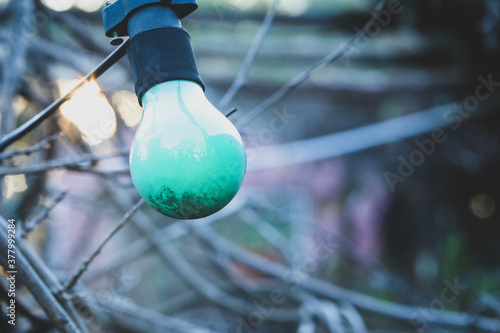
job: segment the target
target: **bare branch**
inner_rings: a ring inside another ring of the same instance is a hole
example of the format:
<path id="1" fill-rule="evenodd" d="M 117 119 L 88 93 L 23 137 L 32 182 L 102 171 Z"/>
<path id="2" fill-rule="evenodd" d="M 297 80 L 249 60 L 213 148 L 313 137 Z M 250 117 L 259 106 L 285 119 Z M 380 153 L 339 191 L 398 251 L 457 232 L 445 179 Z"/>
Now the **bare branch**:
<path id="1" fill-rule="evenodd" d="M 125 247 L 119 252 L 110 254 L 109 264 L 107 264 L 103 267 L 94 268 L 86 275 L 90 278 L 95 278 L 112 270 L 123 266 L 147 252 L 153 248 L 152 243 L 145 237 L 136 240 Z M 154 230 L 150 235 L 165 243 L 179 238 L 188 234 L 189 230 L 185 223 L 172 223 L 159 230 Z M 234 199 L 231 203 L 222 210 L 215 214 L 197 221 L 196 223 L 208 225 L 233 214 L 241 208 L 245 204 L 246 200 L 244 199 Z M 116 203 L 122 204 L 129 201 L 117 201 Z"/>
<path id="2" fill-rule="evenodd" d="M 189 333 L 193 332 L 208 333 L 216 333 L 215 331 L 205 328 L 199 326 L 177 318 L 170 317 L 132 303 L 123 298 L 116 296 L 109 302 L 99 302 L 100 307 L 110 315 L 118 324 L 120 326 L 135 330 L 139 332 L 184 332 Z"/>
<path id="3" fill-rule="evenodd" d="M 40 151 L 44 149 L 53 142 L 59 137 L 60 133 L 56 133 L 42 140 L 36 144 L 28 148 L 20 150 L 15 150 L 3 153 L 0 153 L 0 160 L 2 159 L 6 159 L 22 155 L 30 155 L 33 153 Z"/>
<path id="4" fill-rule="evenodd" d="M 382 300 L 354 291 L 347 290 L 340 287 L 312 277 L 306 277 L 297 285 L 305 290 L 324 298 L 336 301 L 346 301 L 352 304 L 359 309 L 372 313 L 382 315 L 391 318 L 407 321 L 414 313 L 418 313 L 419 308 L 412 306 Z M 248 251 L 230 242 L 207 227 L 200 224 L 198 227 L 193 229 L 200 238 L 212 243 L 232 258 L 248 266 L 286 282 L 286 277 L 289 270 L 287 267 L 256 254 Z M 433 325 L 460 328 L 476 328 L 488 332 L 500 332 L 500 323 L 495 319 L 476 316 L 468 314 L 443 310 L 436 312 L 434 318 L 428 318 L 427 324 Z"/>
<path id="5" fill-rule="evenodd" d="M 258 32 L 251 46 L 235 79 L 231 86 L 221 100 L 219 107 L 220 109 L 224 109 L 232 100 L 241 87 L 245 85 L 249 71 L 257 55 L 272 24 L 276 11 L 279 0 L 273 0 L 269 8 Z"/>
<path id="6" fill-rule="evenodd" d="M 325 66 L 339 59 L 349 51 L 351 50 L 355 41 L 359 38 L 358 33 L 351 37 L 348 41 L 303 72 L 290 81 L 248 113 L 242 118 L 237 121 L 235 125 L 243 126 L 245 125 L 273 105 L 308 79 L 314 73 Z M 377 5 L 375 9 L 375 13 L 369 21 L 365 25 L 360 32 L 365 34 L 376 22 L 376 20 L 385 6 L 388 0 L 381 0 Z"/>
<path id="7" fill-rule="evenodd" d="M 32 26 L 30 21 L 33 16 L 34 10 L 34 4 L 32 0 L 21 0 L 14 3 L 13 22 L 13 26 L 9 35 L 10 53 L 2 67 L 2 72 L 0 92 L 0 112 L 2 120 L 0 124 L 0 134 L 6 133 L 12 127 L 16 125 L 13 119 L 14 115 L 12 105 L 13 100 L 17 93 L 20 85 L 22 76 L 26 66 L 26 58 L 29 47 L 29 42 L 28 35 L 33 32 L 29 31 Z"/>
<path id="8" fill-rule="evenodd" d="M 226 114 L 225 117 L 228 118 L 236 112 L 239 111 L 235 108 L 234 108 Z"/>
<path id="9" fill-rule="evenodd" d="M 45 209 L 32 219 L 26 223 L 25 222 L 24 231 L 21 237 L 26 237 L 29 232 L 33 230 L 36 226 L 47 218 L 50 212 L 54 209 L 57 204 L 63 200 L 67 193 L 65 192 L 61 192 L 57 197 L 53 199 L 53 201 L 51 205 L 45 208 Z"/>
<path id="10" fill-rule="evenodd" d="M 116 234 L 130 219 L 139 208 L 145 203 L 143 199 L 139 199 L 132 207 L 120 220 L 115 226 L 108 234 L 102 242 L 90 256 L 89 258 L 85 260 L 77 272 L 69 281 L 66 285 L 60 292 L 66 292 L 71 290 L 76 284 L 82 275 L 85 273 L 92 262 L 100 253 L 105 246 Z"/>
<path id="11" fill-rule="evenodd" d="M 436 128 L 449 126 L 444 115 L 455 108 L 455 104 L 446 104 L 441 106 L 368 125 L 340 132 L 268 147 L 259 152 L 259 158 L 249 165 L 249 170 L 260 170 L 321 160 L 356 152 L 412 137 L 431 131 Z"/>
<path id="12" fill-rule="evenodd" d="M 63 332 L 78 333 L 82 332 L 68 313 L 64 309 L 48 287 L 41 278 L 38 273 L 30 263 L 23 253 L 23 240 L 18 238 L 16 241 L 17 252 L 16 250 L 16 263 L 17 275 L 23 282 L 40 305 L 44 310 L 48 317 L 54 324 L 58 328 Z M 0 248 L 3 253 L 7 253 L 8 247 L 8 242 L 7 221 L 2 217 L 0 217 Z M 0 256 L 0 263 L 6 267 L 6 256 Z"/>
<path id="13" fill-rule="evenodd" d="M 129 155 L 129 149 L 122 149 L 111 152 L 110 155 L 104 156 L 98 156 L 91 154 L 83 155 L 77 158 L 66 158 L 48 161 L 48 162 L 30 166 L 4 167 L 0 167 L 0 176 L 19 174 L 40 173 L 54 169 L 67 168 L 69 169 L 74 168 L 79 168 L 94 164 L 99 161 L 105 159 Z"/>
<path id="14" fill-rule="evenodd" d="M 45 109 L 19 127 L 0 139 L 0 152 L 4 150 L 8 146 L 25 135 L 33 130 L 57 111 L 62 104 L 71 98 L 76 90 L 86 84 L 90 79 L 96 79 L 109 69 L 113 65 L 121 59 L 126 53 L 126 48 L 128 44 L 128 40 L 127 40 L 117 48 L 92 71 L 82 78 L 76 86 L 69 92 L 55 101 Z"/>

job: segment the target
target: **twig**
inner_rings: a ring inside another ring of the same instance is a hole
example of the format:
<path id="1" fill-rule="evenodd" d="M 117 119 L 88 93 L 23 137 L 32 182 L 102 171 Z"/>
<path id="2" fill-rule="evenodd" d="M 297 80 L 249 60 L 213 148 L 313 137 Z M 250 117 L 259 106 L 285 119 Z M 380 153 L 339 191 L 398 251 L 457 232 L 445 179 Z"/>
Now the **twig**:
<path id="1" fill-rule="evenodd" d="M 406 321 L 413 315 L 419 312 L 419 308 L 411 306 L 378 299 L 361 293 L 345 289 L 312 277 L 305 277 L 297 286 L 324 298 L 336 301 L 346 301 L 358 308 L 368 312 L 385 316 L 391 318 Z M 230 242 L 207 227 L 200 224 L 195 230 L 198 236 L 213 244 L 232 258 L 248 266 L 286 282 L 287 273 L 289 273 L 289 268 L 246 250 Z M 500 332 L 500 322 L 492 318 L 480 317 L 464 313 L 442 310 L 436 312 L 434 318 L 426 317 L 428 325 L 434 325 L 459 328 L 476 328 L 488 332 Z M 284 288 L 291 288 L 288 286 Z"/>
<path id="2" fill-rule="evenodd" d="M 228 118 L 236 112 L 239 111 L 235 108 L 234 108 L 226 114 L 225 117 Z"/>
<path id="3" fill-rule="evenodd" d="M 36 226 L 47 218 L 49 214 L 55 207 L 59 202 L 63 200 L 67 193 L 68 192 L 62 192 L 55 198 L 54 199 L 51 205 L 47 207 L 41 212 L 36 216 L 25 224 L 24 229 L 22 235 L 22 237 L 26 237 L 30 231 L 32 231 Z"/>
<path id="4" fill-rule="evenodd" d="M 113 152 L 109 155 L 105 156 L 98 156 L 91 154 L 83 155 L 77 158 L 66 158 L 48 161 L 48 162 L 36 165 L 27 166 L 7 167 L 0 167 L 0 176 L 7 175 L 19 174 L 40 173 L 51 170 L 55 169 L 64 168 L 80 167 L 85 166 L 89 164 L 93 164 L 101 160 L 111 158 L 129 155 L 129 149 L 122 149 Z"/>
<path id="5" fill-rule="evenodd" d="M 257 34 L 249 50 L 237 75 L 234 81 L 229 89 L 223 97 L 219 105 L 219 109 L 224 109 L 232 100 L 241 87 L 246 83 L 247 77 L 251 67 L 257 55 L 272 24 L 276 11 L 279 0 L 273 0 L 269 8 Z"/>
<path id="6" fill-rule="evenodd" d="M 141 220 L 132 222 L 137 229 L 145 236 L 150 243 L 158 252 L 163 260 L 177 271 L 181 278 L 187 282 L 202 295 L 216 304 L 229 310 L 242 314 L 247 314 L 252 310 L 252 305 L 242 300 L 235 297 L 219 288 L 201 275 L 184 259 L 181 253 L 167 242 L 164 237 L 157 233 L 157 230 L 147 217 L 143 216 Z M 274 314 L 269 318 L 270 320 L 283 321 L 293 320 L 296 315 L 293 311 L 288 311 L 276 309 Z M 123 201 L 117 197 L 115 203 L 124 206 Z M 189 228 L 183 222 L 182 228 Z M 201 221 L 193 221 L 197 224 Z"/>
<path id="7" fill-rule="evenodd" d="M 69 92 L 55 101 L 45 109 L 19 127 L 5 136 L 0 141 L 0 152 L 4 150 L 8 146 L 34 129 L 56 112 L 61 105 L 72 97 L 75 91 L 87 83 L 91 79 L 96 79 L 109 69 L 113 65 L 121 59 L 126 53 L 126 48 L 128 44 L 128 40 L 127 40 L 115 50 L 92 71 L 80 80 L 78 84 Z"/>
<path id="8" fill-rule="evenodd" d="M 348 41 L 300 74 L 287 83 L 277 91 L 240 119 L 236 123 L 239 127 L 244 126 L 256 117 L 273 105 L 308 79 L 314 73 L 325 66 L 339 59 L 344 55 L 352 48 L 355 41 L 359 39 L 357 32 Z M 376 21 L 388 0 L 381 0 L 375 8 L 375 12 L 371 19 L 365 24 L 362 30 L 362 33 L 366 33 Z"/>
<path id="9" fill-rule="evenodd" d="M 138 200 L 128 212 L 124 214 L 124 215 L 111 231 L 108 234 L 102 242 L 94 251 L 89 258 L 84 261 L 81 266 L 77 272 L 69 281 L 66 285 L 60 292 L 66 292 L 71 290 L 76 284 L 80 278 L 87 270 L 92 262 L 100 253 L 105 246 L 113 237 L 130 219 L 139 208 L 145 203 L 143 199 Z"/>
<path id="10" fill-rule="evenodd" d="M 13 99 L 17 93 L 20 85 L 22 76 L 26 66 L 26 58 L 29 47 L 29 42 L 28 35 L 32 32 L 28 30 L 32 27 L 31 21 L 34 11 L 34 4 L 32 0 L 21 0 L 15 2 L 13 13 L 13 27 L 11 31 L 9 40 L 10 44 L 10 54 L 7 58 L 2 67 L 2 74 L 0 92 L 0 112 L 2 119 L 0 126 L 0 134 L 6 133 L 14 123 L 12 120 L 14 115 L 12 107 L 12 103 Z"/>
<path id="11" fill-rule="evenodd" d="M 266 147 L 258 153 L 259 158 L 249 164 L 248 170 L 254 171 L 317 161 L 364 150 L 400 140 L 417 136 L 441 127 L 447 127 L 451 125 L 444 116 L 447 112 L 456 110 L 456 104 L 447 104 L 426 110 L 349 130 L 313 138 L 296 141 L 280 145 Z"/>
<path id="12" fill-rule="evenodd" d="M 31 155 L 31 154 L 39 151 L 45 149 L 47 145 L 52 144 L 52 142 L 56 140 L 59 137 L 60 133 L 56 133 L 42 140 L 36 144 L 26 149 L 9 151 L 9 152 L 0 153 L 0 160 L 2 159 L 6 159 L 22 155 Z"/>
<path id="13" fill-rule="evenodd" d="M 56 292 L 62 287 L 57 277 L 52 272 L 44 263 L 40 257 L 28 247 L 23 238 L 16 238 L 17 249 L 22 252 L 28 262 L 43 282 L 56 298 L 59 303 L 73 320 L 82 333 L 86 333 L 87 331 L 85 325 L 82 321 L 73 305 L 62 295 L 58 295 Z M 5 220 L 0 216 L 0 223 Z"/>
<path id="14" fill-rule="evenodd" d="M 250 226 L 266 241 L 279 252 L 282 258 L 290 264 L 292 264 L 293 260 L 287 245 L 288 242 L 285 236 L 270 224 L 261 220 L 264 219 L 254 211 L 249 209 L 239 213 L 239 215 L 242 219 L 243 222 Z"/>
<path id="15" fill-rule="evenodd" d="M 29 319 L 37 325 L 37 327 L 43 328 L 47 328 L 53 326 L 47 319 L 46 317 L 33 313 L 32 309 L 30 309 L 22 300 L 21 301 L 19 295 L 16 299 L 16 307 L 20 313 L 22 313 Z M 9 288 L 7 288 L 6 283 L 8 282 L 0 281 L 0 292 L 6 297 L 9 292 Z"/>
<path id="16" fill-rule="evenodd" d="M 119 326 L 133 329 L 139 332 L 182 332 L 189 333 L 193 332 L 208 333 L 216 333 L 215 331 L 205 328 L 199 326 L 177 318 L 167 316 L 134 304 L 121 297 L 115 296 L 114 297 L 111 302 L 100 302 L 99 306 L 105 311 L 116 321 Z"/>
<path id="17" fill-rule="evenodd" d="M 54 15 L 54 19 L 60 22 L 66 30 L 68 30 L 75 39 L 78 40 L 81 46 L 92 53 L 96 53 L 96 50 L 101 55 L 107 55 L 109 52 L 109 43 L 103 42 L 102 38 L 98 38 L 93 30 L 81 19 L 73 13 L 69 11 L 57 12 L 57 15 Z M 123 59 L 117 62 L 117 64 L 123 67 L 128 75 L 131 73 L 129 67 L 128 62 L 123 61 Z"/>
<path id="18" fill-rule="evenodd" d="M 16 266 L 18 278 L 23 281 L 26 286 L 33 296 L 44 310 L 47 316 L 61 332 L 77 333 L 82 333 L 70 316 L 61 305 L 24 255 L 22 250 L 18 245 L 23 243 L 21 239 L 16 239 L 17 250 L 16 253 Z M 1 216 L 0 221 L 0 248 L 3 253 L 7 253 L 8 248 L 7 223 Z M 6 265 L 6 256 L 0 256 L 0 264 Z"/>
<path id="19" fill-rule="evenodd" d="M 218 305 L 241 315 L 247 315 L 255 309 L 251 304 L 228 293 L 218 288 L 206 279 L 190 264 L 185 260 L 180 252 L 172 246 L 162 242 L 160 249 L 163 258 L 168 261 L 181 277 L 202 295 L 209 300 Z M 292 309 L 285 309 L 275 308 L 273 313 L 266 317 L 266 320 L 284 322 L 294 322 L 297 318 L 297 312 Z"/>
<path id="20" fill-rule="evenodd" d="M 102 39 L 98 38 L 97 37 L 93 30 L 92 30 L 78 17 L 70 11 L 64 11 L 60 12 L 53 16 L 55 20 L 60 22 L 64 28 L 71 32 L 74 37 L 79 41 L 81 45 L 93 53 L 97 51 L 101 54 L 108 54 L 109 52 L 108 48 L 110 44 L 105 44 Z M 47 12 L 51 10 L 46 8 Z M 55 14 L 53 12 L 50 14 Z"/>
<path id="21" fill-rule="evenodd" d="M 351 328 L 352 328 L 352 332 L 361 333 L 366 333 L 369 331 L 368 330 L 363 319 L 357 310 L 350 304 L 346 302 L 342 302 L 340 309 L 342 315 L 346 320 Z"/>

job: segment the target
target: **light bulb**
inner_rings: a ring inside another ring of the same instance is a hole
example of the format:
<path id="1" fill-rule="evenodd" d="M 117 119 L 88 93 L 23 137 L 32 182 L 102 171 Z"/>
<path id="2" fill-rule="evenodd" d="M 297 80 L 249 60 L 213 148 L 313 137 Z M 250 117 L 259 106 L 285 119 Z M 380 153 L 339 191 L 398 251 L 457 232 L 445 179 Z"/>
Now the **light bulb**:
<path id="1" fill-rule="evenodd" d="M 179 219 L 193 219 L 205 217 L 219 211 L 231 201 L 241 186 L 246 170 L 246 155 L 243 142 L 238 132 L 231 122 L 223 115 L 207 100 L 201 87 L 196 82 L 185 80 L 172 80 L 155 85 L 142 96 L 143 116 L 132 145 L 130 156 L 130 169 L 133 182 L 139 193 L 147 203 L 162 214 Z"/>

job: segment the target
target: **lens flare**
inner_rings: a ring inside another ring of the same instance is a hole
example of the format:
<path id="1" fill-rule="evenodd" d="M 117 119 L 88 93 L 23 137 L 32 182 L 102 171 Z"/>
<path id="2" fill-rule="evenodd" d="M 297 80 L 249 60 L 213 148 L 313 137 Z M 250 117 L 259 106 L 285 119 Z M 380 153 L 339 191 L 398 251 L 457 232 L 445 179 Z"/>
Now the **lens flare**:
<path id="1" fill-rule="evenodd" d="M 91 80 L 81 88 L 76 91 L 71 99 L 61 106 L 61 111 L 62 115 L 77 127 L 81 133 L 84 140 L 91 145 L 96 145 L 113 136 L 116 131 L 116 116 L 114 111 L 107 99 L 101 91 L 95 80 Z M 67 90 L 67 87 L 71 87 L 75 85 L 77 81 L 60 81 L 59 83 L 61 92 Z"/>

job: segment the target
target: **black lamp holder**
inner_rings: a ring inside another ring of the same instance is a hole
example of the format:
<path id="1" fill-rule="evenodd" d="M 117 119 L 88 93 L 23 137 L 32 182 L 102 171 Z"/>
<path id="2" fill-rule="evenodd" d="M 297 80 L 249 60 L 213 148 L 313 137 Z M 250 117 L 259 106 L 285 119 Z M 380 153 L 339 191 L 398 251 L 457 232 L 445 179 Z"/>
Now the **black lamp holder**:
<path id="1" fill-rule="evenodd" d="M 142 105 L 142 96 L 153 86 L 160 83 L 173 80 L 188 80 L 196 82 L 204 89 L 204 85 L 198 71 L 189 35 L 182 27 L 180 20 L 196 10 L 198 6 L 196 0 L 118 0 L 113 3 L 109 3 L 103 11 L 103 18 L 106 35 L 115 39 L 120 37 L 129 36 L 127 52 L 131 66 L 135 89 L 140 104 Z"/>

